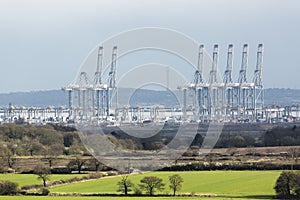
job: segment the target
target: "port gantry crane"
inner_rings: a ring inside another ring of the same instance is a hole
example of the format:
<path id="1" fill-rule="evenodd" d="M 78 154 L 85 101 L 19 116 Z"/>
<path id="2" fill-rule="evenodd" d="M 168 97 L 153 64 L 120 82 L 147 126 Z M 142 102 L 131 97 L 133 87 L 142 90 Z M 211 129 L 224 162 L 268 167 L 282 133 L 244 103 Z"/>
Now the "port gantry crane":
<path id="1" fill-rule="evenodd" d="M 85 119 L 87 120 L 88 116 L 89 117 L 91 116 L 87 114 L 90 110 L 90 104 L 89 106 L 90 98 L 90 93 L 93 87 L 90 83 L 86 72 L 81 72 L 79 77 L 78 84 L 78 88 L 76 88 L 78 92 L 78 97 L 79 113 L 80 119 L 81 121 Z"/>
<path id="2" fill-rule="evenodd" d="M 263 85 L 262 78 L 263 57 L 263 44 L 259 44 L 258 46 L 257 55 L 256 69 L 255 70 L 253 79 L 254 85 L 253 98 L 253 102 L 254 114 L 256 119 L 260 119 L 263 118 L 262 113 L 263 113 L 264 99 Z"/>
<path id="3" fill-rule="evenodd" d="M 117 60 L 117 46 L 114 46 L 112 52 L 111 67 L 108 78 L 108 86 L 106 90 L 106 115 L 109 116 L 110 114 L 110 109 L 112 106 L 112 102 L 111 102 L 113 98 L 113 94 L 115 94 L 116 104 L 116 108 L 115 108 L 117 111 L 117 100 L 118 102 L 117 96 L 116 79 Z"/>
<path id="4" fill-rule="evenodd" d="M 243 44 L 242 61 L 237 82 L 233 82 L 232 74 L 233 68 L 234 48 L 232 44 L 228 45 L 227 59 L 226 68 L 223 76 L 223 80 L 219 81 L 217 76 L 218 72 L 218 66 L 219 48 L 216 43 L 213 48 L 213 56 L 211 68 L 208 80 L 205 80 L 203 73 L 204 61 L 204 45 L 200 44 L 198 52 L 198 60 L 197 67 L 195 71 L 193 81 L 178 87 L 183 93 L 182 120 L 199 120 L 202 122 L 207 122 L 218 119 L 214 116 L 226 116 L 225 121 L 234 121 L 239 120 L 244 121 L 248 119 L 253 121 L 262 118 L 264 113 L 263 106 L 263 88 L 262 77 L 263 55 L 263 44 L 258 45 L 256 66 L 252 82 L 247 82 L 248 54 L 248 44 Z M 114 97 L 116 101 L 115 114 L 118 118 L 116 77 L 117 63 L 117 46 L 113 46 L 110 67 L 105 85 L 103 82 L 103 48 L 101 45 L 98 49 L 96 70 L 94 74 L 94 81 L 89 81 L 87 72 L 81 72 L 73 84 L 69 85 L 62 90 L 68 91 L 69 99 L 69 118 L 84 120 L 92 120 L 96 118 L 99 124 L 101 115 L 101 120 L 106 119 L 111 115 L 112 101 Z M 190 109 L 187 111 L 187 105 L 190 101 L 186 98 L 188 90 L 192 92 L 193 112 L 191 117 Z M 128 115 L 127 107 L 122 115 Z M 123 116 L 124 120 L 127 117 Z"/>
<path id="5" fill-rule="evenodd" d="M 78 116 L 80 120 L 91 120 L 91 117 L 97 116 L 98 123 L 101 115 L 103 120 L 103 115 L 109 116 L 110 112 L 109 110 L 111 106 L 111 98 L 112 91 L 116 90 L 116 72 L 117 48 L 115 45 L 113 48 L 111 67 L 108 78 L 107 84 L 103 84 L 102 79 L 103 57 L 103 48 L 101 45 L 98 49 L 96 70 L 94 74 L 94 80 L 90 81 L 86 72 L 82 71 L 77 78 L 74 83 L 70 84 L 66 87 L 61 90 L 68 91 L 69 105 L 69 115 L 70 119 L 72 115 L 75 121 L 77 116 Z M 105 113 L 104 103 L 106 103 L 106 113 Z M 77 100 L 75 103 L 75 98 Z"/>
<path id="6" fill-rule="evenodd" d="M 218 70 L 219 49 L 219 48 L 217 44 L 214 45 L 213 54 L 213 58 L 212 67 L 210 72 L 209 83 L 209 99 L 210 103 L 209 110 L 209 118 L 210 120 L 214 120 L 217 118 L 215 117 L 223 116 L 224 114 L 224 107 L 223 103 L 224 97 L 223 97 L 224 92 L 223 90 L 224 86 L 223 82 L 219 82 L 217 78 Z"/>
<path id="7" fill-rule="evenodd" d="M 242 61 L 237 82 L 233 81 L 232 74 L 233 69 L 234 49 L 233 45 L 229 43 L 228 47 L 226 68 L 223 77 L 223 81 L 219 82 L 217 78 L 218 62 L 218 45 L 214 45 L 212 66 L 210 72 L 208 82 L 205 82 L 203 74 L 203 60 L 204 45 L 200 45 L 198 57 L 198 65 L 194 74 L 194 78 L 191 84 L 180 87 L 183 91 L 184 95 L 184 103 L 183 112 L 186 116 L 186 90 L 192 90 L 195 94 L 195 98 L 197 103 L 193 106 L 198 110 L 196 118 L 204 122 L 210 119 L 213 120 L 215 116 L 225 116 L 225 121 L 240 120 L 242 121 L 247 120 L 253 120 L 260 118 L 263 113 L 263 89 L 262 80 L 263 44 L 258 45 L 256 68 L 254 72 L 253 82 L 248 82 L 247 78 L 248 58 L 248 44 L 243 44 Z"/>
<path id="8" fill-rule="evenodd" d="M 67 91 L 68 91 L 68 96 L 69 118 L 70 120 L 72 116 L 74 120 L 75 120 L 78 115 L 81 117 L 81 121 L 84 115 L 86 115 L 86 110 L 85 106 L 86 102 L 86 91 L 89 87 L 90 88 L 88 77 L 86 72 L 80 72 L 80 73 L 76 81 L 75 82 L 70 84 L 66 87 L 62 88 L 62 90 Z M 77 99 L 77 102 L 74 101 Z M 77 107 L 76 104 L 76 102 L 77 103 Z"/>
<path id="9" fill-rule="evenodd" d="M 195 72 L 194 78 L 194 82 L 196 90 L 195 89 L 196 94 L 197 108 L 198 106 L 197 120 L 207 120 L 203 117 L 207 115 L 208 109 L 208 84 L 204 82 L 203 72 L 204 58 L 204 46 L 202 43 L 199 47 L 198 58 L 197 70 Z"/>
<path id="10" fill-rule="evenodd" d="M 68 93 L 68 110 L 69 108 L 68 115 L 69 120 L 73 115 L 73 111 L 72 98 L 72 93 L 73 89 L 72 85 L 68 85 L 67 87 L 63 87 L 62 89 L 63 91 L 67 91 Z"/>
<path id="11" fill-rule="evenodd" d="M 239 85 L 238 96 L 238 118 L 243 119 L 247 119 L 251 118 L 252 119 L 253 108 L 252 107 L 253 96 L 252 92 L 253 92 L 254 83 L 250 82 L 248 84 L 247 79 L 248 57 L 248 44 L 244 44 L 243 48 L 242 57 L 242 62 L 238 80 Z"/>
<path id="12" fill-rule="evenodd" d="M 238 100 L 238 83 L 234 83 L 232 77 L 233 64 L 234 54 L 234 49 L 233 44 L 229 44 L 228 46 L 227 59 L 226 69 L 224 73 L 223 81 L 224 85 L 224 99 L 225 97 L 224 103 L 226 111 L 225 114 L 225 120 L 230 119 L 234 117 L 234 109 L 233 111 L 234 105 L 237 105 Z"/>
<path id="13" fill-rule="evenodd" d="M 104 96 L 103 92 L 105 89 L 106 91 L 107 85 L 102 84 L 102 76 L 103 58 L 103 47 L 99 45 L 97 57 L 97 62 L 96 71 L 94 75 L 93 88 L 94 92 L 95 90 L 96 102 L 96 109 L 97 111 L 95 115 L 95 109 L 93 109 L 93 113 L 94 117 L 96 114 L 97 118 L 97 121 L 98 123 L 101 115 L 101 119 L 103 119 L 104 112 L 103 114 L 104 108 L 104 101 L 103 96 Z M 95 107 L 94 104 L 94 98 L 93 99 L 93 108 Z M 94 97 L 94 94 L 93 96 Z"/>

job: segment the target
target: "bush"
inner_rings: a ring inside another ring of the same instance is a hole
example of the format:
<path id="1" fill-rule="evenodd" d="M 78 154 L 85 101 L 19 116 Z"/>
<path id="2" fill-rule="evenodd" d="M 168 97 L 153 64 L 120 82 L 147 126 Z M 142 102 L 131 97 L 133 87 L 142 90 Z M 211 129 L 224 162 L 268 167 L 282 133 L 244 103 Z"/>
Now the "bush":
<path id="1" fill-rule="evenodd" d="M 10 181 L 0 181 L 0 195 L 15 195 L 18 191 L 18 184 Z"/>
<path id="2" fill-rule="evenodd" d="M 0 173 L 5 173 L 7 170 L 2 166 L 0 166 Z"/>
<path id="3" fill-rule="evenodd" d="M 108 171 L 107 174 L 107 176 L 115 176 L 119 174 L 117 171 Z"/>
<path id="4" fill-rule="evenodd" d="M 43 187 L 43 185 L 39 184 L 41 185 L 37 184 L 33 184 L 35 185 L 30 185 L 22 186 L 21 189 L 24 190 L 28 190 L 35 189 Z"/>
<path id="5" fill-rule="evenodd" d="M 50 193 L 49 189 L 45 188 L 42 188 L 41 190 L 41 194 L 45 196 L 46 196 Z"/>
<path id="6" fill-rule="evenodd" d="M 139 188 L 135 187 L 134 190 L 134 194 L 137 195 L 142 195 L 142 192 Z"/>
<path id="7" fill-rule="evenodd" d="M 100 173 L 90 173 L 92 174 L 88 174 L 88 179 L 98 179 L 102 177 L 103 175 Z"/>
<path id="8" fill-rule="evenodd" d="M 282 172 L 276 182 L 276 184 L 274 188 L 278 197 L 283 198 L 294 198 L 295 196 L 300 197 L 300 174 L 299 172 L 285 171 L 283 172 Z"/>
<path id="9" fill-rule="evenodd" d="M 51 168 L 51 174 L 70 174 L 71 172 L 69 168 L 65 167 L 57 167 L 55 168 Z"/>

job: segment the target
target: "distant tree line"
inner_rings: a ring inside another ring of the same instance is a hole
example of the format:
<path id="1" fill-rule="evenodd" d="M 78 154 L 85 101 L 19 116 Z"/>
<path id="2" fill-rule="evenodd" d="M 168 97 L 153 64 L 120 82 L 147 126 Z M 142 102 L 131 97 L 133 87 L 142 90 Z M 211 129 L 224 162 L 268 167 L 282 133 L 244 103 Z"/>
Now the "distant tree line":
<path id="1" fill-rule="evenodd" d="M 227 131 L 223 132 L 220 136 L 214 148 L 229 148 L 236 147 L 234 148 L 257 147 L 282 146 L 295 146 L 300 145 L 300 129 L 297 125 L 293 126 L 287 125 L 285 126 L 277 126 L 271 129 L 259 134 L 254 135 L 250 133 L 248 134 L 244 133 L 240 134 L 236 131 L 234 134 Z M 115 132 L 111 132 L 108 136 L 112 142 L 124 148 L 138 150 L 154 150 L 159 149 L 166 145 L 173 139 L 172 134 L 168 134 L 164 135 L 159 133 L 153 137 L 147 138 L 138 139 L 121 133 Z M 191 142 L 191 147 L 201 147 L 205 136 L 199 133 L 197 133 L 192 143 Z"/>
<path id="2" fill-rule="evenodd" d="M 28 125 L 4 124 L 0 126 L 0 171 L 3 166 L 13 169 L 16 164 L 16 158 L 19 156 L 43 156 L 43 160 L 48 162 L 50 168 L 51 168 L 56 157 L 63 155 L 71 155 L 78 158 L 84 155 L 90 155 L 83 145 L 75 128 L 51 124 L 40 126 Z M 300 145 L 300 128 L 297 126 L 287 126 L 285 127 L 275 127 L 261 134 L 261 138 L 255 138 L 251 135 L 228 134 L 222 133 L 215 147 L 220 148 L 258 147 L 265 146 L 287 146 Z M 161 148 L 172 140 L 171 134 L 158 134 L 150 138 L 136 138 L 116 132 L 112 132 L 106 135 L 108 139 L 117 146 L 130 150 L 157 150 Z M 80 162 L 74 158 L 68 165 L 67 167 L 70 171 L 75 170 L 81 172 L 84 167 L 88 165 L 97 171 L 102 163 L 84 160 Z M 195 137 L 191 145 L 191 149 L 201 147 L 204 136 L 198 133 Z M 297 157 L 299 157 L 299 151 L 297 154 L 293 153 L 293 159 L 295 159 L 295 167 L 298 168 Z"/>
<path id="3" fill-rule="evenodd" d="M 263 138 L 263 145 L 266 146 L 295 146 L 300 145 L 300 129 L 298 126 L 294 125 L 293 127 L 276 127 L 270 130 L 266 131 Z"/>
<path id="4" fill-rule="evenodd" d="M 31 125 L 25 125 L 5 124 L 0 126 L 0 154 L 10 154 L 18 156 L 50 155 L 62 155 L 79 154 L 86 150 L 85 149 L 81 142 L 77 132 L 73 129 L 68 127 L 63 128 L 59 128 L 53 125 L 35 126 Z"/>

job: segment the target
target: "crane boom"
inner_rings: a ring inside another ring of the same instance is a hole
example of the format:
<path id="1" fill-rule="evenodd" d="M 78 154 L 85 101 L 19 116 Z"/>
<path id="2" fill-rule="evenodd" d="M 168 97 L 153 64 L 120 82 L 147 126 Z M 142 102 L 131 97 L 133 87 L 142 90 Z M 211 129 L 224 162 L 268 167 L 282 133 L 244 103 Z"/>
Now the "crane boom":
<path id="1" fill-rule="evenodd" d="M 96 85 L 100 85 L 102 84 L 102 80 L 101 76 L 102 74 L 103 58 L 103 48 L 101 45 L 98 50 L 97 62 L 97 66 L 94 78 L 94 84 Z"/>
<path id="2" fill-rule="evenodd" d="M 226 69 L 224 75 L 224 82 L 225 84 L 230 83 L 232 83 L 232 73 L 233 63 L 234 49 L 232 44 L 229 44 L 228 49 L 227 58 L 227 62 Z"/>
<path id="3" fill-rule="evenodd" d="M 254 79 L 253 81 L 256 86 L 262 86 L 262 74 L 263 58 L 263 44 L 259 44 L 258 46 L 257 55 L 257 59 L 256 68 L 254 74 Z"/>
<path id="4" fill-rule="evenodd" d="M 204 50 L 204 45 L 200 45 L 199 48 L 198 59 L 197 70 L 195 72 L 194 79 L 194 83 L 197 84 L 202 83 L 204 82 L 203 77 L 203 66 L 204 60 L 203 56 Z"/>
<path id="5" fill-rule="evenodd" d="M 242 58 L 241 71 L 240 69 L 239 79 L 238 81 L 240 84 L 248 82 L 247 81 L 247 76 L 246 78 L 248 63 L 248 44 L 244 44 L 243 49 Z"/>
<path id="6" fill-rule="evenodd" d="M 219 51 L 218 46 L 216 43 L 214 46 L 213 57 L 213 59 L 212 68 L 210 72 L 210 81 L 211 85 L 212 83 L 216 83 L 217 81 L 217 74 L 218 58 L 218 53 Z"/>
<path id="7" fill-rule="evenodd" d="M 115 88 L 116 84 L 116 73 L 117 51 L 117 46 L 114 46 L 112 51 L 112 55 L 111 68 L 109 74 L 109 80 L 108 84 L 110 88 Z"/>

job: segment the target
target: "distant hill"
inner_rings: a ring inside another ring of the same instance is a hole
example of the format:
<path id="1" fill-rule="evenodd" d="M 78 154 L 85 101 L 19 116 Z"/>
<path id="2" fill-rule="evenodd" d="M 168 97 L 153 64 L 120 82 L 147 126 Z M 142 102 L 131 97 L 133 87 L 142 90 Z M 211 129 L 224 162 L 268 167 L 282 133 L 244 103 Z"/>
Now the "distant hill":
<path id="1" fill-rule="evenodd" d="M 264 93 L 265 105 L 280 105 L 284 106 L 285 105 L 300 104 L 300 89 L 286 89 L 273 88 L 269 89 L 265 89 Z"/>
<path id="2" fill-rule="evenodd" d="M 61 90 L 49 90 L 45 91 L 18 92 L 10 93 L 6 93 L 0 94 L 0 106 L 6 106 L 10 103 L 17 106 L 32 106 L 43 107 L 51 105 L 56 106 L 66 106 L 68 103 L 68 98 L 67 93 Z M 119 89 L 119 102 L 124 105 L 137 105 L 135 104 L 144 105 L 155 104 L 160 105 L 173 106 L 178 105 L 178 101 L 175 95 L 178 95 L 177 96 L 181 102 L 182 95 L 177 91 L 173 94 L 167 91 L 162 91 L 141 89 L 137 90 L 129 89 Z M 300 89 L 283 89 L 273 88 L 271 89 L 265 89 L 265 105 L 283 105 L 300 104 Z"/>
<path id="3" fill-rule="evenodd" d="M 49 90 L 45 91 L 40 91 L 22 92 L 6 93 L 0 94 L 0 105 L 3 106 L 8 106 L 10 102 L 12 105 L 21 106 L 32 106 L 43 107 L 51 105 L 55 106 L 66 105 L 67 105 L 67 99 L 68 101 L 67 93 L 61 90 Z"/>

